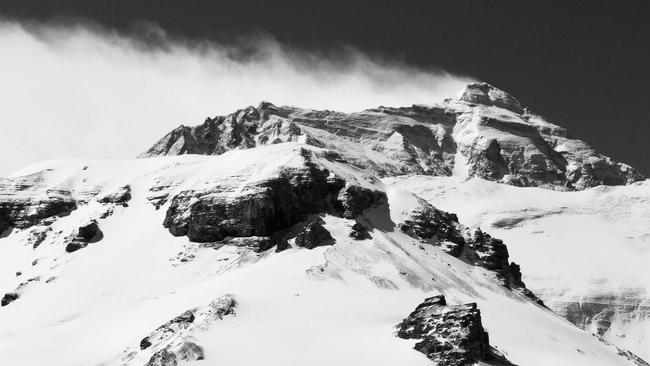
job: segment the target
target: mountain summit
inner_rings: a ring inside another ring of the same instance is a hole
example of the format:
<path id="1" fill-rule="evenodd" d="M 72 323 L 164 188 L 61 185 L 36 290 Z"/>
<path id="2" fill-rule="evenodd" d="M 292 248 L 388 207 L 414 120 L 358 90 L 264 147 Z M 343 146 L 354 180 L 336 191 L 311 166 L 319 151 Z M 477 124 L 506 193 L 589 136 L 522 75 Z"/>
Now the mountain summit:
<path id="1" fill-rule="evenodd" d="M 308 110 L 292 107 L 279 107 L 267 102 L 240 110 L 229 115 L 206 119 L 203 124 L 193 127 L 180 126 L 165 136 L 140 157 L 148 157 L 188 154 L 218 155 L 230 150 L 254 148 L 258 146 L 283 142 L 298 142 L 327 149 L 352 165 L 381 177 L 410 174 L 477 177 L 518 186 L 535 186 L 560 190 L 581 190 L 599 185 L 626 185 L 644 179 L 633 167 L 617 162 L 597 152 L 583 141 L 572 138 L 566 130 L 524 109 L 516 98 L 486 83 L 470 83 L 456 97 L 434 105 L 416 105 L 400 108 L 380 107 L 350 114 L 331 111 Z"/>

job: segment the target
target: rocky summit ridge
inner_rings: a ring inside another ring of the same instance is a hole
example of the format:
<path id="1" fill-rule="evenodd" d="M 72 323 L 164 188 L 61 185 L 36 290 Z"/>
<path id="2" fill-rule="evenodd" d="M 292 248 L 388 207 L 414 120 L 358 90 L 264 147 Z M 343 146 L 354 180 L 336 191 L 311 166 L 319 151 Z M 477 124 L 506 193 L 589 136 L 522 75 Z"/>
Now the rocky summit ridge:
<path id="1" fill-rule="evenodd" d="M 571 137 L 567 130 L 530 112 L 513 96 L 487 83 L 470 83 L 454 97 L 437 104 L 396 108 L 380 107 L 354 113 L 344 113 L 326 110 L 322 111 L 275 105 L 265 102 L 239 110 L 229 115 L 207 118 L 203 124 L 194 127 L 180 126 L 166 135 L 139 157 L 149 157 L 188 154 L 217 155 L 235 149 L 247 149 L 262 145 L 290 142 L 298 142 L 331 150 L 331 155 L 380 177 L 413 174 L 477 177 L 519 186 L 536 186 L 560 190 L 581 190 L 600 185 L 624 185 L 645 179 L 635 169 L 599 153 L 583 141 Z"/>

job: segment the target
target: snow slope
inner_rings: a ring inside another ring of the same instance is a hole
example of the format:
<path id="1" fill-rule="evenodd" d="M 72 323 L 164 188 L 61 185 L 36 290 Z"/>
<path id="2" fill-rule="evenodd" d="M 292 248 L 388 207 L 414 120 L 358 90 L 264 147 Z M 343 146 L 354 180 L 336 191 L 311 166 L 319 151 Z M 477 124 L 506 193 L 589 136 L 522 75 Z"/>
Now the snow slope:
<path id="1" fill-rule="evenodd" d="M 545 301 L 551 308 L 590 332 L 601 335 L 610 342 L 634 352 L 645 359 L 650 358 L 650 272 L 646 269 L 650 259 L 650 181 L 615 187 L 601 186 L 579 192 L 562 192 L 533 188 L 514 187 L 476 179 L 413 176 L 387 179 L 386 183 L 408 190 L 434 203 L 438 208 L 457 213 L 461 221 L 467 225 L 480 227 L 505 241 L 513 260 L 521 265 L 527 286 Z"/>
<path id="2" fill-rule="evenodd" d="M 456 259 L 435 246 L 425 244 L 399 231 L 396 224 L 402 220 L 417 199 L 401 188 L 415 189 L 435 181 L 417 180 L 385 185 L 344 162 L 321 158 L 322 149 L 295 143 L 286 143 L 228 152 L 218 156 L 179 156 L 123 161 L 52 161 L 26 168 L 1 182 L 3 194 L 16 197 L 43 196 L 48 192 L 66 192 L 77 201 L 78 208 L 52 222 L 43 242 L 35 248 L 29 243 L 33 228 L 15 229 L 0 239 L 0 291 L 17 291 L 21 297 L 0 309 L 0 362 L 9 365 L 121 365 L 126 357 L 137 357 L 129 364 L 142 365 L 148 353 L 131 355 L 123 351 L 137 349 L 139 341 L 154 329 L 189 309 L 204 306 L 223 295 L 231 294 L 238 303 L 236 312 L 193 334 L 194 339 L 205 348 L 205 358 L 197 365 L 428 365 L 431 361 L 412 349 L 414 342 L 395 337 L 395 327 L 425 297 L 443 293 L 450 304 L 477 302 L 492 345 L 518 365 L 632 365 L 614 349 L 524 296 L 500 285 L 492 272 Z M 311 250 L 294 247 L 281 252 L 270 250 L 258 253 L 244 247 L 203 245 L 190 242 L 185 236 L 174 237 L 161 225 L 171 201 L 167 200 L 157 209 L 155 196 L 161 189 L 171 197 L 184 189 L 208 188 L 226 183 L 235 196 L 252 183 L 276 174 L 279 169 L 303 166 L 302 152 L 306 148 L 317 156 L 315 163 L 347 181 L 387 192 L 388 204 L 379 205 L 354 220 L 326 214 L 320 216 L 336 244 Z M 97 220 L 104 238 L 74 252 L 65 252 L 66 237 L 90 220 Z M 103 203 L 98 199 L 128 184 L 131 197 L 126 207 Z M 530 272 L 520 246 L 506 229 L 496 228 L 493 233 L 505 236 L 516 260 L 523 262 L 523 274 Z M 370 227 L 371 238 L 359 242 L 349 237 L 350 228 L 357 220 Z M 461 222 L 481 223 L 465 206 L 460 207 Z M 454 202 L 433 197 L 429 188 L 421 192 L 442 208 Z M 539 268 L 530 263 L 532 275 Z"/>

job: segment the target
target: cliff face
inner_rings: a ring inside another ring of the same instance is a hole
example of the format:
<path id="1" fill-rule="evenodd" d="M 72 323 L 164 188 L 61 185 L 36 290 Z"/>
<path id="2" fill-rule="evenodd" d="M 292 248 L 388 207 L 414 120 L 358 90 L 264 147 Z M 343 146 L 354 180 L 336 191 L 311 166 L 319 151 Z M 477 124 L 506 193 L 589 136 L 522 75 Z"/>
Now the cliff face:
<path id="1" fill-rule="evenodd" d="M 616 162 L 594 150 L 584 142 L 571 138 L 565 129 L 529 112 L 512 96 L 486 83 L 468 84 L 457 96 L 437 105 L 418 105 L 402 108 L 379 108 L 348 114 L 330 111 L 307 110 L 293 107 L 278 107 L 265 102 L 256 107 L 249 107 L 229 115 L 209 118 L 201 125 L 193 127 L 181 126 L 165 136 L 140 157 L 190 154 L 217 155 L 233 149 L 245 149 L 284 142 L 297 142 L 333 150 L 337 158 L 381 176 L 411 174 L 473 176 L 520 186 L 538 186 L 561 190 L 580 190 L 599 185 L 624 185 L 644 179 L 632 167 Z"/>

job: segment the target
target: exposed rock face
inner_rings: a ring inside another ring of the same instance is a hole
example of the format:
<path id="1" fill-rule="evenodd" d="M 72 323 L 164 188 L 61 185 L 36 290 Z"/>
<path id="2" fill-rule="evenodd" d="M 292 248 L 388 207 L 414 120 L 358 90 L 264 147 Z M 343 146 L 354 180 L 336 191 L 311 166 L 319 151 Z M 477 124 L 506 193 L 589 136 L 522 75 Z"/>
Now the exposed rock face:
<path id="1" fill-rule="evenodd" d="M 526 288 L 525 284 L 522 280 L 522 276 L 519 265 L 513 262 L 509 262 L 509 256 L 507 247 L 502 240 L 491 237 L 489 234 L 482 232 L 480 228 L 475 230 L 473 235 L 467 239 L 467 249 L 463 254 L 464 259 L 470 263 L 489 269 L 497 274 L 497 279 L 501 284 L 510 289 L 520 292 L 536 302 L 540 305 L 545 306 L 542 300 L 537 297 L 533 292 Z"/>
<path id="2" fill-rule="evenodd" d="M 77 234 L 72 238 L 70 240 L 65 249 L 68 253 L 76 251 L 85 247 L 90 243 L 94 243 L 99 241 L 103 238 L 103 234 L 98 225 L 94 220 L 88 224 L 79 228 Z"/>
<path id="3" fill-rule="evenodd" d="M 360 240 L 371 239 L 371 236 L 368 231 L 368 228 L 361 224 L 357 222 L 351 227 L 351 231 L 349 235 L 351 237 L 355 239 L 356 240 Z"/>
<path id="4" fill-rule="evenodd" d="M 23 229 L 34 225 L 45 219 L 58 215 L 66 215 L 76 208 L 76 203 L 72 200 L 60 195 L 54 195 L 44 198 L 36 198 L 32 199 L 26 198 L 12 198 L 8 197 L 4 194 L 0 194 L 0 233 L 12 227 Z"/>
<path id="5" fill-rule="evenodd" d="M 187 235 L 191 241 L 200 242 L 220 241 L 227 237 L 269 236 L 276 231 L 286 228 L 304 219 L 308 214 L 328 212 L 338 205 L 337 198 L 338 193 L 345 185 L 340 179 L 329 179 L 327 171 L 305 169 L 301 171 L 285 172 L 275 179 L 264 181 L 247 187 L 242 194 L 235 196 L 225 194 L 218 187 L 202 192 L 189 191 L 183 192 L 173 198 L 163 225 L 175 236 Z"/>
<path id="6" fill-rule="evenodd" d="M 478 228 L 474 233 L 470 240 L 468 240 L 468 245 L 473 251 L 471 260 L 476 264 L 487 269 L 494 271 L 498 274 L 498 278 L 505 284 L 509 284 L 510 280 L 510 266 L 508 260 L 509 256 L 507 248 L 501 239 L 492 238 L 489 234 L 483 232 Z"/>
<path id="7" fill-rule="evenodd" d="M 409 174 L 449 175 L 464 174 L 521 186 L 539 186 L 556 189 L 583 189 L 599 185 L 623 185 L 644 179 L 641 175 L 628 165 L 618 163 L 598 153 L 582 141 L 571 138 L 566 130 L 528 112 L 515 97 L 486 83 L 473 83 L 466 86 L 456 98 L 452 98 L 439 105 L 390 108 L 381 107 L 361 112 L 348 114 L 336 112 L 307 110 L 291 107 L 280 107 L 264 102 L 257 107 L 249 107 L 229 115 L 209 118 L 201 125 L 194 127 L 181 126 L 169 133 L 140 157 L 187 154 L 217 155 L 233 149 L 242 149 L 285 142 L 298 142 L 331 150 L 332 157 L 382 176 Z"/>
<path id="8" fill-rule="evenodd" d="M 144 364 L 148 366 L 173 366 L 182 361 L 190 361 L 203 360 L 206 356 L 202 347 L 193 341 L 195 335 L 208 329 L 218 321 L 227 316 L 234 316 L 237 303 L 232 295 L 223 295 L 209 305 L 189 310 L 162 325 L 141 340 L 138 346 L 125 350 L 125 356 L 113 364 L 118 365 Z"/>
<path id="9" fill-rule="evenodd" d="M 330 233 L 320 223 L 316 222 L 312 222 L 304 227 L 299 234 L 295 237 L 295 244 L 299 247 L 303 247 L 308 249 L 312 249 L 321 246 L 332 245 L 334 244 L 334 240 Z"/>
<path id="10" fill-rule="evenodd" d="M 345 218 L 351 219 L 363 213 L 366 209 L 380 204 L 386 201 L 386 197 L 385 193 L 353 185 L 348 185 L 340 191 L 337 198 L 343 208 L 343 212 L 342 216 Z"/>
<path id="11" fill-rule="evenodd" d="M 406 318 L 398 326 L 397 336 L 404 339 L 416 339 L 420 341 L 413 347 L 418 351 L 424 354 L 437 365 L 461 366 L 470 365 L 480 361 L 487 362 L 491 364 L 507 364 L 507 362 L 490 348 L 488 333 L 483 329 L 480 312 L 475 303 L 460 305 L 448 306 L 444 297 L 440 295 L 428 298 L 422 303 Z"/>
<path id="12" fill-rule="evenodd" d="M 273 176 L 259 181 L 246 182 L 243 187 L 233 187 L 231 182 L 208 182 L 209 188 L 200 190 L 185 190 L 172 197 L 163 225 L 175 236 L 187 235 L 192 242 L 216 242 L 231 238 L 244 238 L 261 237 L 270 238 L 270 245 L 257 246 L 262 250 L 267 249 L 280 239 L 274 233 L 288 228 L 306 219 L 308 215 L 325 213 L 351 218 L 361 214 L 364 210 L 387 201 L 385 193 L 356 185 L 313 163 L 312 152 L 304 149 L 301 154 L 305 162 L 301 168 L 283 168 Z"/>
<path id="13" fill-rule="evenodd" d="M 401 231 L 428 244 L 438 246 L 447 253 L 468 263 L 485 268 L 495 273 L 498 281 L 505 287 L 520 292 L 545 307 L 543 302 L 533 293 L 528 289 L 523 281 L 520 266 L 513 262 L 509 262 L 509 256 L 507 248 L 502 240 L 494 238 L 478 229 L 474 230 L 473 235 L 459 224 L 457 215 L 439 210 L 420 198 L 419 206 L 411 212 L 410 219 L 406 219 L 397 225 Z"/>
<path id="14" fill-rule="evenodd" d="M 522 106 L 518 100 L 509 94 L 501 90 L 495 88 L 488 83 L 480 82 L 468 84 L 459 94 L 458 99 L 467 102 L 489 106 L 494 106 L 512 111 L 521 115 L 524 111 Z"/>
<path id="15" fill-rule="evenodd" d="M 400 230 L 410 235 L 424 240 L 432 244 L 442 246 L 447 253 L 455 257 L 459 257 L 463 251 L 465 240 L 458 229 L 459 223 L 456 215 L 439 210 L 424 201 L 420 201 L 422 207 L 413 211 L 411 218 L 399 224 Z"/>

